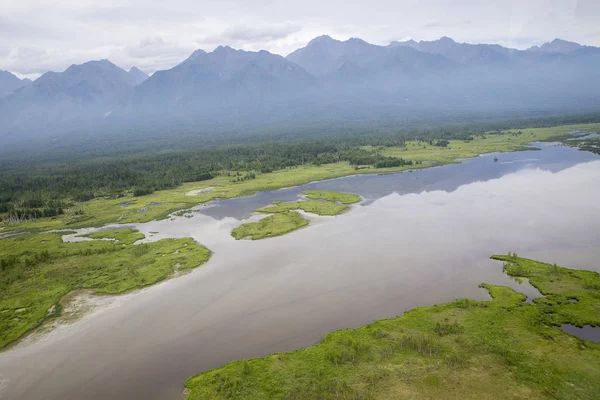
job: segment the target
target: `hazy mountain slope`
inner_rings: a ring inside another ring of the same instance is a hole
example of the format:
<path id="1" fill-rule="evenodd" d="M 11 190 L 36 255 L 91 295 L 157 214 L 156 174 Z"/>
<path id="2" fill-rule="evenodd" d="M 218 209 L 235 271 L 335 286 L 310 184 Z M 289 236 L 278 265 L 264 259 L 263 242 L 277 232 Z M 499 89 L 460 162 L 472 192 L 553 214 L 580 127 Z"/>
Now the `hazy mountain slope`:
<path id="1" fill-rule="evenodd" d="M 528 51 L 533 52 L 556 53 L 561 53 L 565 54 L 579 49 L 583 47 L 580 44 L 563 40 L 556 38 L 551 43 L 546 43 L 540 46 L 534 46 L 528 49 Z"/>
<path id="2" fill-rule="evenodd" d="M 6 96 L 10 94 L 16 90 L 32 82 L 28 79 L 24 79 L 22 80 L 13 74 L 7 71 L 0 71 L 0 97 Z"/>
<path id="3" fill-rule="evenodd" d="M 181 114 L 203 112 L 221 107 L 240 106 L 245 104 L 252 107 L 278 100 L 284 95 L 294 97 L 294 93 L 303 91 L 313 83 L 314 78 L 300 67 L 280 56 L 265 51 L 249 52 L 221 46 L 209 53 L 198 49 L 186 60 L 169 70 L 156 72 L 147 80 L 137 87 L 127 110 L 130 115 L 152 113 L 156 110 L 164 113 Z"/>
<path id="4" fill-rule="evenodd" d="M 457 43 L 452 39 L 447 37 L 443 37 L 438 40 L 432 41 L 424 41 L 416 42 L 413 40 L 402 42 L 393 42 L 388 45 L 389 48 L 401 47 L 409 47 L 422 52 L 441 55 L 453 61 L 464 64 L 473 63 L 486 63 L 506 62 L 510 59 L 510 55 L 518 51 L 513 49 L 509 49 L 498 45 L 488 44 L 479 44 Z"/>
<path id="5" fill-rule="evenodd" d="M 318 100 L 326 101 L 328 106 L 333 103 L 340 104 L 349 101 L 353 103 L 360 102 L 364 104 L 379 104 L 389 102 L 396 102 L 398 97 L 404 100 L 416 91 L 438 85 L 441 79 L 456 71 L 456 63 L 442 56 L 418 51 L 408 47 L 387 47 L 372 45 L 360 39 L 352 38 L 346 41 L 339 41 L 327 36 L 321 36 L 312 40 L 304 47 L 290 54 L 287 59 L 294 62 L 315 75 L 322 90 L 315 94 Z"/>
<path id="6" fill-rule="evenodd" d="M 318 77 L 328 75 L 334 73 L 345 65 L 353 65 L 361 68 L 373 63 L 378 58 L 383 57 L 386 51 L 383 47 L 370 44 L 360 39 L 352 38 L 342 42 L 325 35 L 323 35 L 312 40 L 304 47 L 293 52 L 286 57 L 290 61 L 300 66 L 310 73 Z"/>
<path id="7" fill-rule="evenodd" d="M 109 115 L 115 108 L 120 106 L 130 93 L 135 84 L 134 78 L 128 73 L 107 60 L 85 62 L 79 65 L 72 65 L 63 72 L 49 72 L 44 74 L 31 84 L 3 99 L 0 105 L 0 117 L 16 129 L 26 130 L 33 129 L 44 129 L 52 126 L 60 127 L 64 124 L 86 122 Z"/>
<path id="8" fill-rule="evenodd" d="M 138 85 L 148 79 L 148 75 L 136 67 L 134 65 L 133 68 L 132 66 L 128 72 L 128 73 L 131 77 L 132 81 L 134 85 Z"/>

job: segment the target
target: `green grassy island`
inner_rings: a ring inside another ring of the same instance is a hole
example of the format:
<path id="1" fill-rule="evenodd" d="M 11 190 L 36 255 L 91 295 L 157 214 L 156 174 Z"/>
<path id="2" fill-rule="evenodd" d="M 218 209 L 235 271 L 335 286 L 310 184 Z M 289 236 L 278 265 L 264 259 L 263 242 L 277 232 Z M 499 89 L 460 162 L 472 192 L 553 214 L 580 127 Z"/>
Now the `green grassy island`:
<path id="1" fill-rule="evenodd" d="M 510 255 L 492 257 L 505 262 L 505 272 L 514 278 L 526 279 L 545 296 L 534 299 L 532 304 L 525 302 L 525 296 L 503 286 L 481 285 L 492 297 L 491 301 L 458 300 L 450 303 L 414 309 L 396 318 L 380 321 L 355 329 L 346 329 L 326 334 L 321 343 L 306 349 L 249 360 L 236 361 L 187 380 L 188 400 L 207 399 L 509 399 L 597 399 L 600 392 L 600 343 L 582 340 L 563 332 L 559 327 L 562 323 L 600 325 L 600 275 L 594 272 L 562 268 Z"/>
<path id="2" fill-rule="evenodd" d="M 309 213 L 325 216 L 332 216 L 340 214 L 349 208 L 345 205 L 324 201 L 308 200 L 302 200 L 304 201 L 286 202 L 273 202 L 273 205 L 255 210 L 255 212 L 266 213 L 277 213 L 286 212 L 292 210 L 302 210 Z"/>
<path id="3" fill-rule="evenodd" d="M 271 237 L 279 236 L 298 229 L 309 224 L 309 221 L 302 217 L 301 215 L 294 211 L 287 211 L 285 212 L 277 213 L 264 218 L 256 222 L 245 223 L 232 230 L 232 236 L 238 240 L 247 238 L 255 240 Z"/>
<path id="4" fill-rule="evenodd" d="M 50 318 L 60 315 L 60 300 L 70 292 L 81 289 L 90 289 L 99 294 L 117 294 L 147 286 L 168 278 L 175 272 L 195 268 L 208 260 L 212 252 L 190 238 L 176 239 L 163 239 L 155 242 L 139 244 L 133 243 L 145 237 L 139 231 L 131 229 L 101 231 L 82 236 L 93 240 L 67 243 L 62 240 L 63 233 L 51 232 L 39 234 L 34 233 L 11 236 L 0 240 L 0 266 L 2 273 L 0 280 L 0 348 L 18 339 Z"/>
<path id="5" fill-rule="evenodd" d="M 296 210 L 302 210 L 306 212 L 323 216 L 333 216 L 338 215 L 350 208 L 345 204 L 351 204 L 360 201 L 360 197 L 352 194 L 323 191 L 306 191 L 302 193 L 315 199 L 323 199 L 323 201 L 317 200 L 304 200 L 289 202 L 275 202 L 270 206 L 255 210 L 254 212 L 274 214 L 266 217 L 257 222 L 245 223 L 232 230 L 232 236 L 238 240 L 247 238 L 255 240 L 282 235 L 308 225 L 309 221 L 302 217 Z"/>
<path id="6" fill-rule="evenodd" d="M 340 203 L 346 205 L 353 204 L 361 201 L 361 197 L 353 194 L 330 191 L 314 190 L 307 190 L 302 193 L 309 199 L 316 200 L 323 200 L 336 203 Z"/>

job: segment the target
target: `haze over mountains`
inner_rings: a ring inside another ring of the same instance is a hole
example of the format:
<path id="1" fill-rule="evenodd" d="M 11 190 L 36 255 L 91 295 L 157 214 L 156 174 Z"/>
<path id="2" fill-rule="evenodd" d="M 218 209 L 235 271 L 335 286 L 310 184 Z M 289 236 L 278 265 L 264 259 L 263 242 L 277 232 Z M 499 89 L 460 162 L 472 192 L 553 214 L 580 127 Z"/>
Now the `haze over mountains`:
<path id="1" fill-rule="evenodd" d="M 23 80 L 19 78 L 13 74 L 7 71 L 0 71 L 0 97 L 6 96 L 10 94 L 18 89 L 31 83 L 32 81 L 28 79 L 23 79 Z"/>
<path id="2" fill-rule="evenodd" d="M 206 129 L 220 125 L 260 124 L 274 121 L 281 123 L 381 116 L 406 116 L 426 114 L 478 113 L 482 115 L 515 111 L 560 111 L 589 110 L 600 105 L 600 49 L 557 39 L 551 42 L 525 50 L 510 49 L 498 45 L 458 43 L 446 37 L 433 41 L 393 42 L 386 46 L 373 45 L 357 38 L 340 41 L 321 35 L 284 58 L 266 51 L 248 52 L 221 46 L 211 52 L 197 50 L 188 58 L 169 70 L 159 71 L 149 77 L 137 68 L 126 71 L 106 60 L 93 61 L 71 66 L 62 73 L 48 72 L 33 82 L 26 82 L 7 72 L 0 72 L 0 136 L 5 140 L 48 134 L 94 130 L 143 127 L 166 128 L 175 123 L 193 129 L 202 126 Z"/>

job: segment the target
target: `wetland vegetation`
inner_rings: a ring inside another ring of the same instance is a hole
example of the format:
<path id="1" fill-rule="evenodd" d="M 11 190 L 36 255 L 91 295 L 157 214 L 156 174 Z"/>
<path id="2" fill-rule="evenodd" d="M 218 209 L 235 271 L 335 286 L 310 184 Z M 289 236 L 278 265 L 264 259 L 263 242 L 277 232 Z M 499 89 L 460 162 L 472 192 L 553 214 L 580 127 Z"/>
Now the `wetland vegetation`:
<path id="1" fill-rule="evenodd" d="M 334 216 L 340 214 L 348 209 L 348 205 L 360 201 L 360 197 L 352 194 L 327 191 L 308 190 L 302 193 L 311 200 L 304 200 L 288 202 L 282 202 L 274 201 L 272 205 L 255 210 L 255 212 L 262 213 L 268 213 L 273 215 L 263 218 L 257 222 L 245 223 L 232 230 L 232 236 L 238 240 L 248 238 L 254 240 L 277 236 L 284 234 L 308 225 L 309 221 L 304 218 L 295 211 L 300 210 L 305 212 L 325 216 Z M 321 200 L 312 200 L 313 199 L 323 199 Z"/>
<path id="2" fill-rule="evenodd" d="M 133 244 L 137 241 L 144 238 L 143 234 L 132 228 L 99 231 L 84 236 L 91 240 L 75 242 L 63 242 L 61 232 L 29 233 L 4 238 L 0 240 L 0 348 L 12 342 L 50 318 L 60 314 L 60 298 L 75 290 L 90 289 L 99 294 L 117 294 L 153 284 L 169 277 L 176 271 L 190 270 L 209 260 L 211 252 L 190 238 L 176 239 L 164 239 L 154 242 Z"/>
<path id="3" fill-rule="evenodd" d="M 309 199 L 316 200 L 323 200 L 336 203 L 340 203 L 346 205 L 357 203 L 361 201 L 360 196 L 348 193 L 343 193 L 330 191 L 314 190 L 307 190 L 302 193 Z"/>
<path id="4" fill-rule="evenodd" d="M 274 214 L 266 217 L 256 222 L 245 223 L 233 229 L 231 235 L 237 239 L 246 239 L 257 240 L 272 237 L 279 236 L 298 229 L 309 224 L 309 221 L 304 218 L 298 213 L 294 211 L 287 211 Z"/>
<path id="5" fill-rule="evenodd" d="M 256 212 L 263 213 L 277 213 L 286 212 L 292 210 L 301 210 L 310 213 L 325 216 L 332 216 L 337 215 L 347 210 L 348 206 L 331 202 L 311 200 L 300 200 L 302 201 L 284 202 L 280 202 L 276 201 L 270 206 L 255 210 Z"/>
<path id="6" fill-rule="evenodd" d="M 321 343 L 309 348 L 255 359 L 237 361 L 190 378 L 186 384 L 189 400 L 210 398 L 215 399 L 384 399 L 388 398 L 451 399 L 503 398 L 508 399 L 595 399 L 600 391 L 600 343 L 579 339 L 562 331 L 559 327 L 564 323 L 600 325 L 600 275 L 595 272 L 568 269 L 511 255 L 492 257 L 503 262 L 506 273 L 512 277 L 529 280 L 544 296 L 527 303 L 525 296 L 507 287 L 482 284 L 482 288 L 488 291 L 492 299 L 488 301 L 460 299 L 450 303 L 418 308 L 392 319 L 383 320 L 355 329 L 345 329 L 326 334 Z"/>

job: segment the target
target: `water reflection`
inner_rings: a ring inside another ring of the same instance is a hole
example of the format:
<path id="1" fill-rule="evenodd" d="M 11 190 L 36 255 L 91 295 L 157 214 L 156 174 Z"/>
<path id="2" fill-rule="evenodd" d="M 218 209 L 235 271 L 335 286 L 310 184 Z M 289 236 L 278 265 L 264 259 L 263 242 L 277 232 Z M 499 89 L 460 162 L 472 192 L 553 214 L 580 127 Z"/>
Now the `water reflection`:
<path id="1" fill-rule="evenodd" d="M 358 176 L 309 186 L 361 193 L 371 202 L 366 206 L 354 206 L 352 212 L 335 217 L 317 219 L 310 227 L 284 236 L 256 242 L 234 240 L 228 232 L 241 222 L 235 218 L 194 213 L 191 218 L 180 217 L 136 226 L 145 233 L 156 232 L 150 239 L 190 236 L 214 250 L 213 260 L 188 275 L 118 298 L 110 310 L 101 310 L 74 325 L 59 329 L 41 341 L 0 354 L 0 375 L 6 379 L 2 396 L 12 399 L 180 399 L 186 377 L 238 358 L 254 357 L 317 343 L 325 331 L 358 326 L 378 319 L 392 317 L 417 306 L 446 302 L 461 297 L 486 300 L 489 296 L 477 286 L 482 282 L 507 285 L 534 297 L 537 291 L 504 275 L 500 263 L 487 259 L 491 253 L 517 252 L 525 256 L 536 253 L 545 261 L 554 262 L 552 253 L 577 250 L 581 262 L 593 266 L 597 252 L 597 228 L 600 224 L 600 160 L 573 166 L 578 155 L 585 160 L 588 154 L 553 146 L 542 151 L 501 155 L 498 164 L 483 157 L 468 163 L 395 176 Z M 259 196 L 235 200 L 213 208 L 225 209 L 234 203 L 252 210 L 255 201 L 268 202 L 273 198 Z M 570 150 L 564 159 L 545 160 L 545 151 L 559 152 Z M 495 170 L 517 164 L 514 174 Z M 455 174 L 467 174 L 473 183 Z M 528 163 L 537 167 L 522 169 Z"/>
<path id="2" fill-rule="evenodd" d="M 497 153 L 484 155 L 467 160 L 462 163 L 410 172 L 381 175 L 360 175 L 312 183 L 292 188 L 260 193 L 249 197 L 219 201 L 199 207 L 199 211 L 206 215 L 219 219 L 229 217 L 240 219 L 250 216 L 253 210 L 269 204 L 272 200 L 287 201 L 295 201 L 301 192 L 308 189 L 329 190 L 355 193 L 366 199 L 365 204 L 369 204 L 379 198 L 393 193 L 404 194 L 438 190 L 450 192 L 465 184 L 493 179 L 527 168 L 537 168 L 555 173 L 579 163 L 597 159 L 598 155 L 578 151 L 563 145 L 552 143 L 534 143 L 531 145 L 544 150 L 509 153 Z M 493 158 L 499 158 L 496 163 Z"/>

